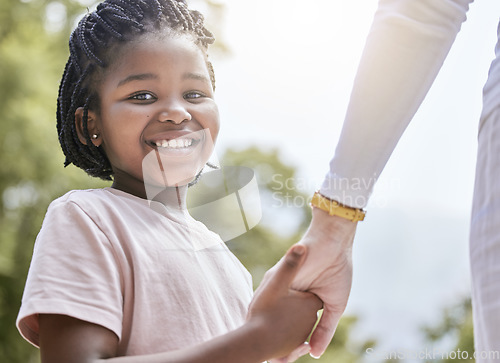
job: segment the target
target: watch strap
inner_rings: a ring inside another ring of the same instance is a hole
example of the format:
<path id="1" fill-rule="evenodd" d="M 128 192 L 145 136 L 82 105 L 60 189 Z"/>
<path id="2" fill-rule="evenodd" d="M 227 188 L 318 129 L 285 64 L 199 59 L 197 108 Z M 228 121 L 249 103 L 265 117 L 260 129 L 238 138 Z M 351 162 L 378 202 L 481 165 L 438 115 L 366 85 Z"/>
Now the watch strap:
<path id="1" fill-rule="evenodd" d="M 366 213 L 363 209 L 350 207 L 343 205 L 336 201 L 328 198 L 322 195 L 317 190 L 314 194 L 310 203 L 312 207 L 315 207 L 327 212 L 332 216 L 338 216 L 349 220 L 353 222 L 362 221 L 364 220 Z"/>

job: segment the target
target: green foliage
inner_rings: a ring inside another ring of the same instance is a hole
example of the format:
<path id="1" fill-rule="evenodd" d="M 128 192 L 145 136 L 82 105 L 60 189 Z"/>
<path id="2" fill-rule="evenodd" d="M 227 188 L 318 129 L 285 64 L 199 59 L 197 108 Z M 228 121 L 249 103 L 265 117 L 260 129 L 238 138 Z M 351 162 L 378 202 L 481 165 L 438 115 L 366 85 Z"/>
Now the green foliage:
<path id="1" fill-rule="evenodd" d="M 259 283 L 265 271 L 275 264 L 291 245 L 299 240 L 309 223 L 311 215 L 309 206 L 306 202 L 307 197 L 294 186 L 295 170 L 281 161 L 277 149 L 269 152 L 263 151 L 255 147 L 251 147 L 243 151 L 227 150 L 221 160 L 222 165 L 231 166 L 245 166 L 254 170 L 258 181 L 262 207 L 264 214 L 262 222 L 249 232 L 227 243 L 253 275 L 255 287 Z M 303 202 L 295 206 L 285 203 L 296 198 Z M 278 217 L 282 214 L 287 215 L 287 220 L 280 222 Z"/>
<path id="2" fill-rule="evenodd" d="M 461 359 L 461 362 L 468 362 L 473 363 L 474 347 L 472 312 L 471 299 L 467 297 L 455 305 L 445 309 L 440 322 L 434 326 L 427 326 L 422 328 L 425 337 L 433 346 L 439 343 L 445 338 L 451 336 L 456 344 L 448 352 L 468 352 L 462 357 L 470 357 L 470 359 Z M 452 362 L 458 359 L 450 355 L 450 357 L 441 357 L 431 362 Z"/>
<path id="3" fill-rule="evenodd" d="M 0 362 L 23 362 L 38 361 L 38 351 L 22 340 L 15 327 L 15 320 L 19 308 L 34 241 L 49 202 L 71 189 L 103 185 L 94 182 L 81 171 L 74 168 L 63 169 L 63 157 L 58 144 L 55 128 L 55 110 L 58 84 L 67 55 L 67 40 L 74 18 L 85 10 L 77 1 L 58 1 L 59 11 L 66 11 L 58 24 L 49 22 L 46 9 L 54 9 L 54 3 L 40 0 L 23 1 L 15 0 L 2 0 L 0 7 L 0 147 L 1 151 L 0 186 Z M 56 24 L 58 31 L 50 31 Z"/>

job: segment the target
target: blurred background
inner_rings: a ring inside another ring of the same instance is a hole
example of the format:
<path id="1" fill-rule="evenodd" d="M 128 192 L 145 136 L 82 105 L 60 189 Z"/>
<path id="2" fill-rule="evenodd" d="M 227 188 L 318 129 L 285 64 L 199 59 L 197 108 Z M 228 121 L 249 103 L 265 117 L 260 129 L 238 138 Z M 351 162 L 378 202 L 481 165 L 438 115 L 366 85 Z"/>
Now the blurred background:
<path id="1" fill-rule="evenodd" d="M 359 225 L 354 252 L 354 281 L 349 305 L 331 345 L 321 361 L 358 362 L 409 361 L 443 362 L 459 349 L 472 355 L 473 345 L 470 305 L 470 285 L 468 261 L 468 225 L 474 177 L 477 127 L 481 106 L 481 92 L 494 52 L 500 4 L 497 0 L 483 0 L 472 5 L 465 23 L 431 91 L 400 142 L 379 181 L 368 208 L 367 220 Z M 258 178 L 264 216 L 259 225 L 248 233 L 229 242 L 230 247 L 251 272 L 257 285 L 265 271 L 277 261 L 288 247 L 300 238 L 310 219 L 308 200 L 321 183 L 339 135 L 357 65 L 377 4 L 377 0 L 253 0 L 190 0 L 189 4 L 203 12 L 218 41 L 211 51 L 217 80 L 217 99 L 221 113 L 222 127 L 215 155 L 222 165 L 243 165 L 255 169 Z M 35 238 L 49 202 L 71 189 L 107 186 L 73 167 L 64 168 L 55 128 L 55 110 L 58 85 L 68 53 L 67 39 L 77 20 L 96 4 L 94 0 L 1 0 L 0 9 L 0 362 L 39 362 L 38 352 L 21 338 L 14 327 Z M 419 352 L 443 352 L 426 359 L 418 358 Z M 305 356 L 300 362 L 314 361 Z"/>

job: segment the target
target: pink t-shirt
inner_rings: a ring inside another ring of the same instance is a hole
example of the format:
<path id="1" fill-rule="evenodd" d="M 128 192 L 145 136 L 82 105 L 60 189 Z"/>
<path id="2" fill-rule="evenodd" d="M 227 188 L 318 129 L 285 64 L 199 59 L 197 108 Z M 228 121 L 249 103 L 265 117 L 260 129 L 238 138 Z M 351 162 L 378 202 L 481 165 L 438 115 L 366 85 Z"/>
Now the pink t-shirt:
<path id="1" fill-rule="evenodd" d="M 106 327 L 119 337 L 119 355 L 142 355 L 173 350 L 206 341 L 242 325 L 252 296 L 251 276 L 216 234 L 211 232 L 202 224 L 192 219 L 186 211 L 177 214 L 169 212 L 162 204 L 145 200 L 111 188 L 94 190 L 72 191 L 51 203 L 36 242 L 17 323 L 18 328 L 23 336 L 34 345 L 38 345 L 38 313 L 63 314 Z M 200 248 L 200 241 L 206 248 Z"/>

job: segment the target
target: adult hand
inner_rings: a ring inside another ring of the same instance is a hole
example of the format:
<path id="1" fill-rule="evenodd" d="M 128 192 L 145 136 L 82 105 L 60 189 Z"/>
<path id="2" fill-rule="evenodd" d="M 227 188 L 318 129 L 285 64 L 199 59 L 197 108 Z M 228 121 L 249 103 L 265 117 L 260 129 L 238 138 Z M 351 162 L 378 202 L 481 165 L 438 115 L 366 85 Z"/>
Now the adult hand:
<path id="1" fill-rule="evenodd" d="M 313 357 L 319 357 L 324 353 L 332 338 L 341 316 L 346 307 L 352 284 L 352 246 L 357 224 L 341 217 L 331 216 L 321 210 L 314 208 L 312 221 L 309 228 L 299 243 L 308 246 L 308 254 L 306 260 L 292 283 L 292 288 L 302 291 L 312 292 L 323 301 L 324 309 L 321 319 L 311 337 L 310 344 L 311 348 L 310 353 Z M 271 278 L 274 271 L 278 270 L 285 259 L 281 259 L 268 273 L 267 278 Z M 298 357 L 294 352 L 286 358 L 292 361 Z"/>
<path id="2" fill-rule="evenodd" d="M 317 312 L 322 306 L 321 301 L 313 293 L 297 291 L 289 287 L 302 267 L 307 255 L 307 246 L 294 245 L 282 259 L 282 263 L 273 270 L 272 277 L 267 273 L 263 281 L 259 286 L 250 305 L 246 322 L 260 328 L 262 344 L 260 349 L 271 352 L 272 357 L 282 357 L 289 354 L 301 344 L 305 342 L 317 320 Z"/>

